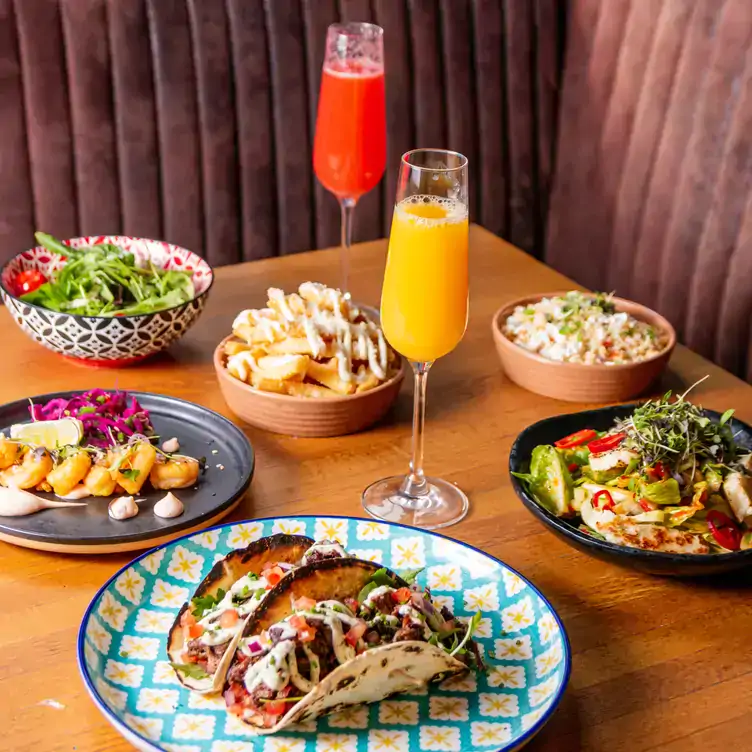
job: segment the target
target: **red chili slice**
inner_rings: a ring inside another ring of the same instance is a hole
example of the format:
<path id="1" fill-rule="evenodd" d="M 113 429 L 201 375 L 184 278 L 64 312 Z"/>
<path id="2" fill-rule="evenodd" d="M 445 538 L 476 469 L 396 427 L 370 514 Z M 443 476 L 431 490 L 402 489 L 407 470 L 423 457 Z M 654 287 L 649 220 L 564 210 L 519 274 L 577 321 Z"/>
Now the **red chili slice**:
<path id="1" fill-rule="evenodd" d="M 601 439 L 597 439 L 588 444 L 588 447 L 592 453 L 596 454 L 611 450 L 619 446 L 626 437 L 626 433 L 618 433 L 605 436 Z"/>
<path id="2" fill-rule="evenodd" d="M 557 448 L 564 449 L 572 448 L 586 444 L 598 435 L 594 429 L 583 429 L 583 430 L 576 432 L 553 443 Z"/>
<path id="3" fill-rule="evenodd" d="M 593 505 L 596 509 L 600 509 L 609 511 L 613 511 L 614 507 L 614 501 L 609 491 L 605 490 L 597 491 L 593 498 Z M 606 499 L 602 507 L 600 507 L 600 499 L 602 498 Z"/>
<path id="4" fill-rule="evenodd" d="M 740 548 L 742 534 L 735 522 L 727 515 L 717 510 L 710 510 L 707 515 L 707 520 L 708 526 L 713 536 L 720 546 L 728 550 L 734 551 Z"/>

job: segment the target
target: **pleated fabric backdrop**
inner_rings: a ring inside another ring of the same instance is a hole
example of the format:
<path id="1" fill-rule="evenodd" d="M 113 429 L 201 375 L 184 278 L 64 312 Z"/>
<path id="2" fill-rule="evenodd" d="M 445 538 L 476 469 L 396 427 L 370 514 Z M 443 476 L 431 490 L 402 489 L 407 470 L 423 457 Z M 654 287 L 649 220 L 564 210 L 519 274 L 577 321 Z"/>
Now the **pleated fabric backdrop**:
<path id="1" fill-rule="evenodd" d="M 590 288 L 613 291 L 656 308 L 673 322 L 683 343 L 752 382 L 752 2 L 745 0 L 570 0 L 555 184 L 551 200 L 546 261 Z"/>
<path id="2" fill-rule="evenodd" d="M 338 244 L 340 218 L 335 200 L 318 186 L 312 171 L 311 147 L 326 26 L 337 20 L 371 20 L 385 27 L 389 144 L 388 170 L 380 188 L 363 198 L 356 217 L 356 240 L 385 236 L 389 224 L 400 154 L 416 145 L 449 147 L 466 153 L 471 161 L 472 218 L 527 250 L 540 254 L 551 176 L 564 11 L 561 0 L 173 0 L 0 0 L 0 260 L 30 245 L 35 227 L 62 237 L 119 232 L 169 240 L 202 253 L 215 265 Z"/>

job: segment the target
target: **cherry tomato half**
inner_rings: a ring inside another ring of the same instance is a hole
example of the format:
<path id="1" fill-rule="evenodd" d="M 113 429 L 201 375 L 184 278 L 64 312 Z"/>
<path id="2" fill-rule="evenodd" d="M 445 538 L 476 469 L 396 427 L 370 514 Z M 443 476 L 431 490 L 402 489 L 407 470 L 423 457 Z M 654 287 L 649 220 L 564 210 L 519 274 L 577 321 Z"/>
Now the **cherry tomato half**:
<path id="1" fill-rule="evenodd" d="M 714 538 L 722 547 L 732 551 L 739 550 L 741 542 L 741 532 L 735 522 L 727 515 L 717 510 L 710 510 L 707 515 L 707 520 L 708 526 Z"/>
<path id="2" fill-rule="evenodd" d="M 26 270 L 18 274 L 14 281 L 15 290 L 17 295 L 23 295 L 34 291 L 47 281 L 46 277 L 39 270 Z"/>

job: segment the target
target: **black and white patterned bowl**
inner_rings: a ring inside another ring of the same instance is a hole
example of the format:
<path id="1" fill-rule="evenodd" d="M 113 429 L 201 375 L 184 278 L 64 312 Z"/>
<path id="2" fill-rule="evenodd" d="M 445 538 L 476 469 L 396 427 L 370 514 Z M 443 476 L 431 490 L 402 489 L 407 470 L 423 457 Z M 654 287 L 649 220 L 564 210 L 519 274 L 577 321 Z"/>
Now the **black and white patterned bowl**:
<path id="1" fill-rule="evenodd" d="M 88 236 L 62 241 L 73 248 L 102 243 L 112 243 L 132 252 L 140 262 L 150 260 L 157 268 L 192 271 L 196 294 L 192 301 L 155 313 L 109 317 L 85 316 L 55 312 L 20 300 L 14 293 L 13 281 L 20 272 L 37 269 L 47 276 L 64 266 L 64 259 L 39 246 L 25 251 L 8 261 L 0 273 L 0 294 L 14 320 L 34 340 L 56 353 L 96 366 L 117 367 L 134 363 L 162 351 L 179 338 L 193 325 L 203 309 L 213 282 L 213 271 L 207 262 L 193 252 L 166 242 L 125 236 Z"/>

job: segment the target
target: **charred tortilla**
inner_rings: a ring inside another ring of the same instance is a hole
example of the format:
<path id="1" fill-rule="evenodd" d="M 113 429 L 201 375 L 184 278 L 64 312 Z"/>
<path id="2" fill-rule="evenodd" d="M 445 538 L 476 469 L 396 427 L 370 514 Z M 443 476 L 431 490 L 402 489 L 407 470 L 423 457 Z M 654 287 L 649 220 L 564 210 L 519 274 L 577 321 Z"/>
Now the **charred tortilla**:
<path id="1" fill-rule="evenodd" d="M 168 638 L 168 656 L 181 683 L 188 688 L 203 693 L 217 691 L 221 688 L 226 670 L 234 651 L 234 644 L 241 635 L 243 630 L 238 630 L 237 636 L 225 650 L 213 675 L 207 677 L 192 675 L 190 667 L 183 670 L 174 667 L 186 665 L 182 657 L 186 643 L 181 620 L 185 612 L 191 608 L 193 600 L 209 596 L 216 601 L 220 591 L 227 592 L 236 581 L 249 574 L 260 575 L 266 565 L 279 562 L 297 564 L 315 541 L 307 537 L 279 534 L 259 539 L 243 549 L 233 551 L 215 565 L 198 587 L 191 600 L 182 607 L 170 630 Z"/>
<path id="2" fill-rule="evenodd" d="M 419 614 L 413 604 L 418 600 L 432 619 L 447 619 L 446 623 L 455 625 L 454 615 L 440 616 L 427 591 L 412 589 L 398 575 L 372 562 L 350 558 L 329 561 L 295 570 L 269 592 L 268 596 L 247 621 L 226 674 L 224 697 L 229 711 L 262 734 L 270 734 L 294 724 L 348 707 L 379 701 L 393 694 L 424 687 L 430 682 L 467 671 L 469 666 L 436 641 L 428 641 L 431 633 L 426 619 L 416 633 L 411 614 Z M 366 640 L 377 631 L 380 621 L 393 620 L 391 631 L 380 643 Z M 464 627 L 467 637 L 457 641 L 458 649 L 472 644 L 470 627 Z M 388 580 L 391 585 L 374 587 L 373 583 Z"/>

